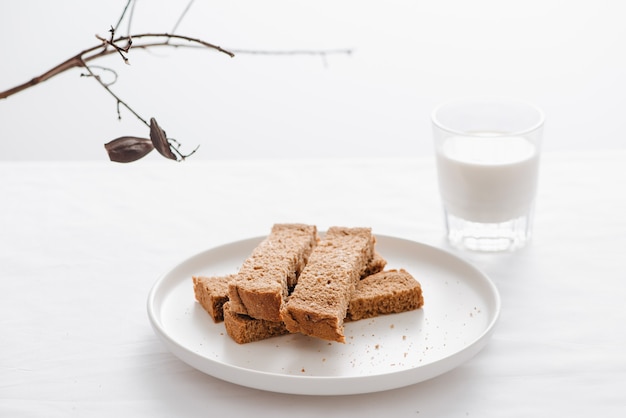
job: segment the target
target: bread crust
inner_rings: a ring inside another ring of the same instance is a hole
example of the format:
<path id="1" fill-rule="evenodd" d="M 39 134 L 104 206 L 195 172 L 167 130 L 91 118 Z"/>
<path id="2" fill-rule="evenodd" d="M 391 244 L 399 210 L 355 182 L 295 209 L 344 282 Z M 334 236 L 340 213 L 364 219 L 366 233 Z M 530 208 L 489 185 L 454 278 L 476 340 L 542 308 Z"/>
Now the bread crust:
<path id="1" fill-rule="evenodd" d="M 252 253 L 244 262 L 235 278 L 229 284 L 228 294 L 231 311 L 255 318 L 276 322 L 281 322 L 280 310 L 288 295 L 290 290 L 296 283 L 311 254 L 319 239 L 316 226 L 301 224 L 275 224 L 272 228 L 271 233 L 254 249 Z"/>
<path id="2" fill-rule="evenodd" d="M 281 311 L 281 317 L 290 332 L 297 332 L 331 341 L 345 342 L 343 324 L 352 292 L 373 258 L 375 241 L 370 228 L 331 227 L 311 254 L 309 261 L 301 274 L 296 287 Z"/>

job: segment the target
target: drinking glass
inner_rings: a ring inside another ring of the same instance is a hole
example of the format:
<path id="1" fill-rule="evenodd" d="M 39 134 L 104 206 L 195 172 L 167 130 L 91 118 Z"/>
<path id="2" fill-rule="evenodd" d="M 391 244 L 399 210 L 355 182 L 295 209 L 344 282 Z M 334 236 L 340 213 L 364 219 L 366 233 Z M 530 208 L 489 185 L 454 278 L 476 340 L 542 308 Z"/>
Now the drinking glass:
<path id="1" fill-rule="evenodd" d="M 455 247 L 477 251 L 510 251 L 523 247 L 531 238 L 534 206 L 538 181 L 540 156 L 544 119 L 544 113 L 533 105 L 518 100 L 484 98 L 456 99 L 438 106 L 433 112 L 432 116 L 439 188 L 443 206 L 448 240 Z"/>

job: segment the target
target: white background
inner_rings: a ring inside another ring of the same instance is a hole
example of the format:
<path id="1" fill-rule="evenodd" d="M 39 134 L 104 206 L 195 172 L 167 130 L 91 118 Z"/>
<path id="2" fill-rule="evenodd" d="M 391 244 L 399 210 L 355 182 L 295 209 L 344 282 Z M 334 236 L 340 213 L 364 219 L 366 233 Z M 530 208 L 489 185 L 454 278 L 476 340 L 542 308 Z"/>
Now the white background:
<path id="1" fill-rule="evenodd" d="M 112 89 L 145 118 L 156 117 L 169 136 L 180 141 L 187 152 L 200 144 L 196 159 L 412 156 L 428 155 L 432 150 L 429 117 L 434 105 L 456 96 L 479 95 L 508 96 L 531 101 L 543 108 L 547 115 L 545 151 L 623 147 L 626 118 L 625 2 L 605 0 L 341 1 L 232 0 L 228 1 L 196 1 L 176 32 L 229 48 L 273 51 L 351 49 L 353 53 L 326 56 L 262 56 L 242 53 L 233 58 L 206 50 L 161 49 L 150 52 L 131 50 L 129 67 L 115 55 L 94 63 L 114 69 L 120 77 Z M 147 129 L 126 111 L 118 122 L 114 100 L 93 80 L 80 77 L 81 69 L 75 69 L 0 102 L 0 160 L 108 160 L 102 144 L 122 135 L 147 136 Z M 60 0 L 1 1 L 0 6 L 0 91 L 35 77 L 67 58 L 98 43 L 95 34 L 106 35 L 108 28 L 116 23 L 127 0 L 105 1 Z M 137 1 L 131 33 L 171 31 L 188 1 Z"/>
<path id="2" fill-rule="evenodd" d="M 626 99 L 626 2 L 617 0 L 433 1 L 196 1 L 178 32 L 234 49 L 291 50 L 354 49 L 350 56 L 262 56 L 239 54 L 234 58 L 204 50 L 131 51 L 129 67 L 114 55 L 99 63 L 116 70 L 120 78 L 112 88 L 145 117 L 155 116 L 171 137 L 199 150 L 191 161 L 177 165 L 153 155 L 135 165 L 110 164 L 101 144 L 121 135 L 147 135 L 146 129 L 127 112 L 117 121 L 114 100 L 93 80 L 82 78 L 78 68 L 0 102 L 0 177 L 0 417 L 100 417 L 243 416 L 302 417 L 336 416 L 453 417 L 624 417 L 626 377 L 624 249 L 626 245 L 626 198 L 617 182 L 626 177 L 624 134 Z M 146 297 L 158 276 L 190 255 L 225 243 L 266 233 L 273 222 L 307 222 L 325 228 L 331 225 L 371 225 L 375 233 L 407 238 L 447 249 L 433 158 L 412 158 L 432 155 L 430 113 L 435 104 L 456 96 L 482 95 L 512 96 L 536 103 L 546 111 L 545 154 L 542 164 L 533 241 L 527 248 L 512 254 L 488 255 L 455 252 L 492 277 L 502 296 L 502 313 L 493 338 L 476 358 L 433 380 L 391 391 L 347 397 L 303 397 L 256 391 L 207 376 L 174 357 L 151 330 L 146 315 Z M 126 0 L 0 0 L 0 91 L 27 80 L 97 42 L 117 20 Z M 132 33 L 170 31 L 188 0 L 138 1 Z M 12 160 L 90 160 L 86 162 L 11 162 Z M 294 158 L 336 156 L 338 158 L 303 161 Z"/>

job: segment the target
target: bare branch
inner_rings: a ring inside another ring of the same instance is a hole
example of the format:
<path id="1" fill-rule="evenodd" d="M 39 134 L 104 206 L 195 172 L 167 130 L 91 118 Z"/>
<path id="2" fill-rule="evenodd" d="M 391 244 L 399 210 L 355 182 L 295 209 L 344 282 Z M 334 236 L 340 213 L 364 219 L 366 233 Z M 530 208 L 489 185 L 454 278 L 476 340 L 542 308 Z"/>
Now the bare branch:
<path id="1" fill-rule="evenodd" d="M 148 127 L 151 125 L 137 113 L 127 104 L 112 91 L 109 86 L 102 81 L 99 76 L 97 76 L 87 64 L 83 62 L 82 66 L 88 71 L 89 75 L 93 77 L 108 93 L 116 99 L 118 106 L 118 118 L 120 117 L 119 108 L 120 105 L 124 107 L 132 113 L 136 117 Z"/>
<path id="2" fill-rule="evenodd" d="M 180 150 L 180 144 L 175 140 L 167 137 L 153 117 L 149 122 L 143 118 L 114 92 L 110 88 L 117 80 L 117 73 L 112 69 L 88 64 L 92 61 L 116 53 L 129 65 L 128 55 L 131 49 L 148 49 L 162 47 L 209 48 L 233 57 L 233 52 L 197 38 L 174 34 L 195 0 L 190 0 L 175 24 L 171 33 L 146 33 L 131 35 L 131 25 L 137 0 L 128 0 L 115 26 L 111 26 L 108 37 L 96 35 L 100 43 L 69 58 L 40 75 L 26 82 L 4 91 L 0 91 L 0 99 L 5 99 L 17 93 L 48 80 L 64 72 L 77 67 L 83 67 L 87 72 L 80 75 L 95 79 L 115 100 L 118 119 L 121 119 L 121 107 L 125 108 L 150 129 L 150 139 L 127 136 L 118 138 L 104 145 L 111 161 L 130 162 L 142 158 L 155 148 L 160 154 L 169 159 L 180 161 L 194 154 L 198 147 L 185 156 Z M 280 51 L 242 50 L 238 53 L 264 55 L 313 55 L 320 56 L 326 64 L 327 55 L 336 54 L 351 54 L 352 50 L 302 50 Z M 94 73 L 95 68 L 113 73 L 114 77 L 113 82 L 105 83 L 99 74 Z M 123 36 L 115 36 L 125 18 L 127 18 L 127 34 Z"/>
<path id="3" fill-rule="evenodd" d="M 186 36 L 167 33 L 145 33 L 131 36 L 133 39 L 156 38 L 165 38 L 168 40 L 188 41 L 188 45 L 182 43 L 175 45 L 167 42 L 157 43 L 156 42 L 149 45 L 135 45 L 134 48 L 142 48 L 156 46 L 184 46 L 186 45 L 193 46 L 193 44 L 200 45 L 210 49 L 214 49 L 231 57 L 236 55 L 232 52 L 221 47 L 207 42 L 200 39 Z M 119 42 L 123 40 L 126 40 L 130 37 L 120 37 L 114 41 Z"/>
<path id="4" fill-rule="evenodd" d="M 200 145 L 198 145 L 188 154 L 182 154 L 180 150 L 179 150 L 181 145 L 178 141 L 173 138 L 168 138 L 168 142 L 170 143 L 172 151 L 178 156 L 180 162 L 191 156 L 199 149 Z"/>
<path id="5" fill-rule="evenodd" d="M 175 33 L 177 31 L 178 27 L 182 21 L 184 17 L 185 17 L 194 1 L 195 0 L 190 0 L 175 24 L 171 31 L 173 33 Z"/>
<path id="6" fill-rule="evenodd" d="M 113 75 L 113 80 L 107 83 L 105 83 L 108 87 L 116 83 L 118 78 L 118 73 L 114 70 L 110 68 L 101 66 L 94 65 L 90 65 L 91 69 L 96 69 L 101 70 L 105 72 L 107 72 Z M 91 77 L 92 75 L 88 73 L 81 73 L 81 77 Z"/>
<path id="7" fill-rule="evenodd" d="M 338 54 L 346 55 L 350 55 L 353 51 L 350 49 L 343 49 L 321 50 L 260 50 L 238 49 L 229 49 L 232 53 L 237 54 L 264 55 L 312 55 L 317 56 L 340 55 Z"/>
<path id="8" fill-rule="evenodd" d="M 128 10 L 128 9 L 132 2 L 133 4 L 133 10 L 134 8 L 134 4 L 133 0 L 128 0 L 117 23 L 114 28 L 116 29 L 114 30 L 118 30 Z M 128 20 L 132 20 L 132 9 L 131 11 L 131 19 Z"/>
<path id="9" fill-rule="evenodd" d="M 129 64 L 128 59 L 125 54 L 129 51 L 132 41 L 129 35 L 128 39 L 127 46 L 123 47 L 118 46 L 114 39 L 115 34 L 115 30 L 112 26 L 109 31 L 111 35 L 109 39 L 104 38 L 96 34 L 96 38 L 100 40 L 105 47 L 110 46 L 116 51 L 117 51 L 125 63 Z"/>
<path id="10" fill-rule="evenodd" d="M 115 53 L 120 53 L 121 47 L 113 48 L 107 48 L 111 44 L 118 44 L 125 41 L 128 42 L 132 39 L 142 39 L 144 43 L 134 44 L 132 48 L 144 49 L 158 47 L 187 47 L 198 46 L 216 50 L 234 58 L 234 53 L 200 39 L 186 36 L 164 33 L 146 33 L 129 36 L 124 36 L 116 38 L 112 42 L 102 37 L 96 36 L 104 43 L 84 50 L 66 60 L 42 74 L 24 83 L 4 91 L 0 91 L 0 99 L 5 99 L 15 94 L 45 81 L 72 68 L 81 67 L 93 60 Z M 178 43 L 169 43 L 170 40 L 181 41 Z"/>
<path id="11" fill-rule="evenodd" d="M 353 51 L 349 49 L 315 50 L 257 50 L 229 49 L 236 54 L 265 55 L 270 55 L 277 56 L 282 55 L 286 56 L 303 55 L 319 56 L 321 59 L 324 67 L 328 69 L 328 62 L 327 57 L 330 55 L 337 55 L 341 54 L 350 55 Z"/>
<path id="12" fill-rule="evenodd" d="M 0 99 L 4 99 L 35 85 L 39 84 L 53 77 L 70 69 L 82 66 L 81 54 L 72 57 L 54 67 L 42 74 L 24 83 L 4 91 L 0 93 Z"/>
<path id="13" fill-rule="evenodd" d="M 135 0 L 132 2 L 132 6 L 131 8 L 129 17 L 128 21 L 126 34 L 129 35 L 131 34 L 131 26 L 133 19 L 136 3 L 137 3 L 136 0 Z M 131 1 L 133 0 L 128 0 Z"/>

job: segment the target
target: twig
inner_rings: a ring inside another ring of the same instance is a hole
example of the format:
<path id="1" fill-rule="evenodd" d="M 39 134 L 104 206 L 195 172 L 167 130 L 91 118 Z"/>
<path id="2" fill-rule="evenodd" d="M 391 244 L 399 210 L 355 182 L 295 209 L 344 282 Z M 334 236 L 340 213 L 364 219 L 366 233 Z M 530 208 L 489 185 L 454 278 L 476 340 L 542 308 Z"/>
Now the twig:
<path id="1" fill-rule="evenodd" d="M 133 45 L 133 49 L 137 48 L 144 49 L 158 47 L 186 47 L 199 46 L 215 50 L 234 58 L 234 53 L 200 39 L 186 36 L 166 33 L 144 33 L 135 35 L 121 36 L 111 41 L 107 39 L 106 43 L 86 49 L 73 56 L 42 74 L 26 82 L 4 91 L 0 92 L 0 99 L 5 99 L 15 94 L 45 81 L 70 69 L 78 67 L 83 67 L 91 61 L 115 53 L 120 53 L 117 48 L 108 48 L 110 43 L 115 44 L 133 39 L 140 39 L 146 42 Z M 177 43 L 171 43 L 170 40 L 181 41 Z M 99 37 L 101 40 L 105 38 Z"/>
<path id="2" fill-rule="evenodd" d="M 87 64 L 83 62 L 82 65 L 88 72 L 90 76 L 94 78 L 112 97 L 114 97 L 117 102 L 118 110 L 118 119 L 120 116 L 119 107 L 120 105 L 124 107 L 132 113 L 136 117 L 148 127 L 151 125 L 136 112 L 126 103 L 110 89 L 109 85 L 105 84 L 100 78 L 99 76 L 95 74 L 92 70 Z"/>
<path id="3" fill-rule="evenodd" d="M 128 0 L 126 4 L 118 21 L 115 26 L 115 30 L 118 30 L 128 10 L 129 6 L 133 3 L 133 8 L 131 11 L 131 17 L 129 20 L 129 24 L 130 26 L 130 21 L 132 21 L 132 10 L 134 10 L 134 4 L 135 4 L 133 0 Z M 130 28 L 131 27 L 127 28 L 130 29 Z"/>
<path id="4" fill-rule="evenodd" d="M 258 50 L 236 49 L 228 49 L 235 54 L 265 55 L 313 55 L 322 56 L 342 54 L 349 55 L 353 52 L 351 49 L 343 49 L 321 50 Z"/>
<path id="5" fill-rule="evenodd" d="M 237 54 L 264 55 L 275 55 L 273 56 L 282 55 L 286 56 L 301 55 L 308 55 L 319 56 L 322 60 L 323 66 L 328 69 L 328 63 L 327 56 L 341 54 L 350 55 L 353 51 L 350 49 L 319 50 L 272 50 L 274 51 L 266 50 L 253 50 L 229 49 L 233 52 Z"/>
<path id="6" fill-rule="evenodd" d="M 129 35 L 131 34 L 131 25 L 133 20 L 135 8 L 137 2 L 132 0 L 129 0 L 129 2 L 132 1 L 132 6 L 131 8 L 127 26 L 127 30 L 126 34 Z"/>
<path id="7" fill-rule="evenodd" d="M 129 60 L 125 54 L 129 51 L 132 45 L 132 38 L 129 34 L 128 38 L 127 43 L 125 47 L 121 47 L 116 43 L 115 38 L 115 28 L 111 27 L 109 31 L 111 34 L 109 39 L 104 38 L 96 34 L 96 38 L 100 40 L 105 46 L 111 46 L 114 50 L 118 52 L 121 57 L 126 64 L 129 64 Z"/>
<path id="8" fill-rule="evenodd" d="M 178 27 L 189 10 L 194 1 L 195 0 L 190 0 L 180 16 L 179 17 L 171 31 L 173 33 L 175 33 L 177 31 Z"/>
<path id="9" fill-rule="evenodd" d="M 105 84 L 108 86 L 115 84 L 118 78 L 118 73 L 114 70 L 110 68 L 101 66 L 93 65 L 89 66 L 93 69 L 96 68 L 103 71 L 111 73 L 113 76 L 113 80 Z M 91 77 L 92 75 L 88 73 L 83 73 L 82 72 L 81 77 Z"/>
<path id="10" fill-rule="evenodd" d="M 143 48 L 157 46 L 193 46 L 193 44 L 203 46 L 210 49 L 214 49 L 231 57 L 236 56 L 233 52 L 226 50 L 219 46 L 207 42 L 200 39 L 186 36 L 167 33 L 146 33 L 131 36 L 133 39 L 154 38 L 167 38 L 166 42 L 138 45 L 133 46 L 133 48 Z M 190 44 L 177 44 L 167 43 L 171 40 L 187 41 Z M 130 36 L 125 36 L 115 39 L 116 43 L 130 38 Z"/>

